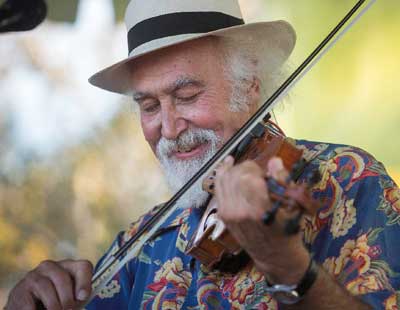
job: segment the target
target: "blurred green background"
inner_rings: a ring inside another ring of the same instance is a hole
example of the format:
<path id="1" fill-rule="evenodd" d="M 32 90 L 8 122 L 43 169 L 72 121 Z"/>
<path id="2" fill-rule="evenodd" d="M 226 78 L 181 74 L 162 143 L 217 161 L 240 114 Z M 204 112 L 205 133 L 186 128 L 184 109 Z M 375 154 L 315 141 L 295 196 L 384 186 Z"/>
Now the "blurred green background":
<path id="1" fill-rule="evenodd" d="M 117 233 L 148 208 L 169 197 L 157 164 L 141 135 L 137 119 L 131 110 L 129 100 L 94 89 L 86 81 L 90 74 L 126 55 L 124 26 L 119 23 L 127 1 L 89 0 L 49 1 L 49 19 L 34 31 L 21 34 L 0 35 L 0 189 L 0 305 L 4 304 L 9 288 L 14 285 L 19 277 L 45 258 L 58 259 L 68 257 L 87 258 L 95 262 Z M 397 136 L 400 128 L 399 84 L 400 54 L 400 13 L 398 0 L 377 1 L 367 14 L 297 86 L 276 112 L 278 122 L 288 135 L 297 138 L 355 145 L 364 148 L 384 163 L 395 180 L 400 183 L 400 140 Z M 241 0 L 241 6 L 247 22 L 269 19 L 285 19 L 292 23 L 298 34 L 297 45 L 290 62 L 294 69 L 356 2 L 331 0 L 268 0 Z"/>

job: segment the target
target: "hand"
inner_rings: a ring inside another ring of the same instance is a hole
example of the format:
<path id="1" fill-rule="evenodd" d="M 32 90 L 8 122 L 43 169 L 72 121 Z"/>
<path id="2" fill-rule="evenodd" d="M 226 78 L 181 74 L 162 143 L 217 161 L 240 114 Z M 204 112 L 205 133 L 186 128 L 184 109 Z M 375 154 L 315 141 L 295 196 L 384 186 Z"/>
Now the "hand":
<path id="1" fill-rule="evenodd" d="M 264 213 L 272 208 L 265 180 L 266 173 L 253 161 L 248 161 L 234 166 L 233 157 L 228 157 L 217 170 L 216 179 L 216 196 L 218 203 L 218 215 L 241 246 L 250 256 L 254 262 L 257 269 L 265 274 L 272 283 L 297 284 L 305 273 L 309 263 L 309 252 L 303 247 L 302 234 L 288 235 L 284 233 L 284 224 L 288 219 L 293 218 L 295 210 L 280 209 L 273 224 L 267 227 L 262 221 Z M 285 178 L 287 174 L 283 167 L 281 160 L 276 158 L 271 160 L 268 166 L 269 176 L 280 179 Z"/>
<path id="2" fill-rule="evenodd" d="M 25 277 L 20 281 L 17 284 L 10 293 L 8 301 L 5 310 L 35 310 L 40 301 L 46 309 L 54 310 L 71 309 L 82 307 L 91 294 L 91 280 L 93 272 L 93 266 L 89 261 L 83 260 L 65 260 L 57 262 L 48 260 L 42 262 L 33 270 L 27 273 Z"/>

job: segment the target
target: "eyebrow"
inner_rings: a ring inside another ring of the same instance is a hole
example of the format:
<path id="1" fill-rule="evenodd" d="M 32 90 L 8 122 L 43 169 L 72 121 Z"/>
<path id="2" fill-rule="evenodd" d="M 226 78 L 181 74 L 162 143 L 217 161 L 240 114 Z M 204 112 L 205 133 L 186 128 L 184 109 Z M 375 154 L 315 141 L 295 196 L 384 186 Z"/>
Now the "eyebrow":
<path id="1" fill-rule="evenodd" d="M 163 92 L 168 94 L 177 92 L 179 90 L 188 86 L 204 87 L 205 83 L 201 80 L 196 79 L 191 77 L 180 77 L 164 90 L 163 91 Z M 133 98 L 135 101 L 139 101 L 144 99 L 147 98 L 154 97 L 154 95 L 150 92 L 133 91 Z"/>

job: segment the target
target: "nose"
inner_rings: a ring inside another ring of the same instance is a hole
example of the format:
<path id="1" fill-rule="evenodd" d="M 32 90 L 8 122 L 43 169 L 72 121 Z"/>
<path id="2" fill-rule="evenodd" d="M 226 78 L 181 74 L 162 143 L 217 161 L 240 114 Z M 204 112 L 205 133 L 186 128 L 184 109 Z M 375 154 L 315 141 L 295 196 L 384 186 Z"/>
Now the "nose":
<path id="1" fill-rule="evenodd" d="M 177 111 L 176 106 L 172 103 L 165 104 L 161 104 L 162 108 L 161 109 L 161 133 L 164 138 L 172 140 L 176 139 L 187 127 L 187 122 L 181 114 Z"/>

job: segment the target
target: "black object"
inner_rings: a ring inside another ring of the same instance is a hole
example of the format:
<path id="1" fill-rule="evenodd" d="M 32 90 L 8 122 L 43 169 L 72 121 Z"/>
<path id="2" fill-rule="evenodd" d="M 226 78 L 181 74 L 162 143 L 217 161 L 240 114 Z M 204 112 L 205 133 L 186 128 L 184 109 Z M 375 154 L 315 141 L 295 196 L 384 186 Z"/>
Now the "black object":
<path id="1" fill-rule="evenodd" d="M 128 45 L 129 53 L 134 49 L 143 44 L 154 40 L 170 36 L 191 33 L 205 33 L 244 24 L 244 20 L 219 12 L 178 12 L 152 17 L 137 24 L 128 31 Z"/>
<path id="2" fill-rule="evenodd" d="M 269 293 L 279 302 L 285 304 L 294 304 L 300 301 L 312 286 L 317 278 L 318 272 L 318 265 L 312 258 L 304 275 L 300 281 L 297 285 L 273 284 L 269 283 L 265 278 L 265 291 Z"/>
<path id="3" fill-rule="evenodd" d="M 265 212 L 262 219 L 263 223 L 268 226 L 272 225 L 272 223 L 274 223 L 277 212 L 281 206 L 282 205 L 280 201 L 274 201 L 273 205 L 271 210 Z"/>
<path id="4" fill-rule="evenodd" d="M 17 31 L 25 31 L 33 29 L 38 25 L 45 19 L 47 12 L 47 6 L 44 0 L 6 0 L 0 7 L 0 33 L 6 32 Z"/>

